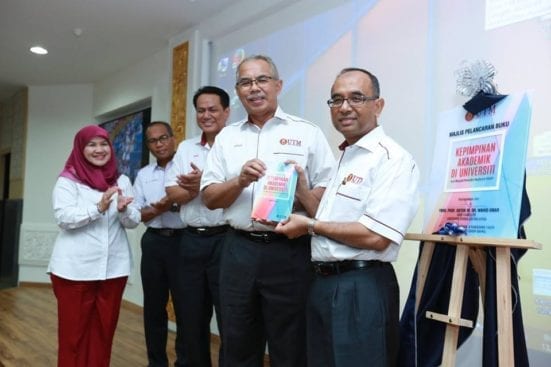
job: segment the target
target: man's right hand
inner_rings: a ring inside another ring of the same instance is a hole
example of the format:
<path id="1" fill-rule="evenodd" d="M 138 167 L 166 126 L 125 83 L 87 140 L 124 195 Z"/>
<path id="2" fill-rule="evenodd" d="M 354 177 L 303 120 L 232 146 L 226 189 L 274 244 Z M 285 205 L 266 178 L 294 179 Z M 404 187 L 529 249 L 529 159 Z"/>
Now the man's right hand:
<path id="1" fill-rule="evenodd" d="M 257 181 L 264 176 L 266 170 L 266 166 L 261 160 L 257 159 L 253 159 L 248 161 L 244 164 L 238 177 L 238 181 L 240 186 L 244 188 L 249 186 L 253 182 Z"/>

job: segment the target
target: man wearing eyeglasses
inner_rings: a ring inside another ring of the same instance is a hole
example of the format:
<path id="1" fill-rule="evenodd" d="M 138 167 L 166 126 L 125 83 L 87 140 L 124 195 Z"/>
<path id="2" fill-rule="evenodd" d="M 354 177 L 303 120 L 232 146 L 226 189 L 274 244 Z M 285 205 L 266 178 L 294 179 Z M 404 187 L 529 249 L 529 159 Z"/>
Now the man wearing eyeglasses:
<path id="1" fill-rule="evenodd" d="M 146 347 L 149 367 L 169 366 L 166 352 L 168 325 L 168 316 L 166 308 L 170 292 L 172 296 L 177 324 L 181 325 L 182 316 L 179 311 L 179 305 L 183 296 L 183 290 L 179 287 L 176 256 L 181 232 L 184 225 L 179 216 L 179 206 L 175 201 L 168 198 L 165 192 L 165 172 L 170 168 L 175 151 L 176 144 L 172 129 L 168 123 L 161 121 L 154 121 L 149 124 L 145 132 L 145 139 L 148 149 L 157 160 L 142 168 L 138 173 L 134 183 L 134 201 L 141 212 L 141 220 L 148 227 L 141 239 L 141 248 L 142 252 L 140 268 L 144 301 L 143 312 Z M 175 349 L 177 358 L 175 366 L 189 366 L 182 340 L 180 327 L 178 327 Z"/>
<path id="2" fill-rule="evenodd" d="M 309 217 L 294 214 L 276 227 L 276 231 L 292 238 L 308 233 L 312 234 L 312 259 L 316 275 L 309 293 L 307 311 L 309 367 L 395 366 L 397 361 L 399 333 L 399 294 L 398 285 L 391 262 L 396 260 L 401 242 L 418 208 L 418 187 L 419 173 L 412 156 L 387 135 L 377 121 L 384 107 L 377 78 L 365 69 L 347 68 L 339 73 L 331 89 L 331 97 L 328 101 L 333 125 L 345 138 L 340 147 L 342 154 L 338 167 L 324 193 L 315 216 Z"/>
<path id="3" fill-rule="evenodd" d="M 184 141 L 179 145 L 171 167 L 168 171 L 165 180 L 166 191 L 170 199 L 177 202 L 181 205 L 180 215 L 185 227 L 181 236 L 178 256 L 179 278 L 183 299 L 179 306 L 182 319 L 182 330 L 181 334 L 190 367 L 211 367 L 210 336 L 210 325 L 214 306 L 219 333 L 223 338 L 223 329 L 220 317 L 219 287 L 220 269 L 220 260 L 225 234 L 228 228 L 223 217 L 222 210 L 210 210 L 202 203 L 199 185 L 206 157 L 217 143 L 217 136 L 224 127 L 230 113 L 229 96 L 223 89 L 212 86 L 204 86 L 194 94 L 193 101 L 196 113 L 196 122 L 201 131 L 199 135 Z M 224 354 L 224 345 L 222 341 L 219 352 L 219 364 L 223 364 Z"/>
<path id="4" fill-rule="evenodd" d="M 334 165 L 334 158 L 325 137 L 317 125 L 286 113 L 277 104 L 283 83 L 272 60 L 268 56 L 256 55 L 245 58 L 236 69 L 236 92 L 248 115 L 247 119 L 227 126 L 217 137 L 217 142 L 209 154 L 201 182 L 204 203 L 211 209 L 224 208 L 224 217 L 232 228 L 227 234 L 222 259 L 220 284 L 226 367 L 261 367 L 267 341 L 271 367 L 285 367 L 306 366 L 305 340 L 306 336 L 304 310 L 307 290 L 312 276 L 310 266 L 310 237 L 304 236 L 291 240 L 274 232 L 274 224 L 256 222 L 251 217 L 255 183 L 265 172 L 269 164 L 294 161 L 303 180 L 297 189 L 295 203 L 304 212 L 313 212 Z"/>

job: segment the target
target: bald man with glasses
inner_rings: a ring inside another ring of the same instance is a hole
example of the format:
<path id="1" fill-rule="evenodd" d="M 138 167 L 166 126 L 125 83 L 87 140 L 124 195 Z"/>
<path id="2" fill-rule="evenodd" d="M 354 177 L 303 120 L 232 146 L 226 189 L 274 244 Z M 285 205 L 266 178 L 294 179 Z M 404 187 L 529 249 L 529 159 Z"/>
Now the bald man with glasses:
<path id="1" fill-rule="evenodd" d="M 316 367 L 395 366 L 397 361 L 399 334 L 399 288 L 391 262 L 396 260 L 405 233 L 416 213 L 419 200 L 418 188 L 419 172 L 411 155 L 387 135 L 378 121 L 385 102 L 380 96 L 378 79 L 365 69 L 347 67 L 338 74 L 331 88 L 331 98 L 327 101 L 334 127 L 343 135 L 344 141 L 339 147 L 342 152 L 338 167 L 324 193 L 315 216 L 291 215 L 288 221 L 280 222 L 275 231 L 294 239 L 307 233 L 312 234 L 312 262 L 316 275 L 308 296 L 307 313 L 308 337 L 308 365 Z"/>

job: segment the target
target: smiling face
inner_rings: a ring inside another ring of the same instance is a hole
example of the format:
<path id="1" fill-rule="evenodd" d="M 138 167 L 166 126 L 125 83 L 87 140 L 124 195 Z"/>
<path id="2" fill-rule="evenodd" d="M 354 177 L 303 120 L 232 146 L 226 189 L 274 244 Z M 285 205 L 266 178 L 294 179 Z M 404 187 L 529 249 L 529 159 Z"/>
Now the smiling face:
<path id="1" fill-rule="evenodd" d="M 111 148 L 108 141 L 101 137 L 94 137 L 88 142 L 84 148 L 83 153 L 86 160 L 92 164 L 99 167 L 104 166 L 108 162 L 111 157 Z"/>
<path id="2" fill-rule="evenodd" d="M 224 109 L 219 96 L 215 94 L 205 94 L 198 95 L 196 103 L 196 117 L 197 123 L 201 130 L 204 132 L 208 139 L 217 135 L 224 126 L 229 116 L 230 111 L 229 107 Z"/>
<path id="3" fill-rule="evenodd" d="M 241 64 L 238 72 L 236 91 L 251 121 L 262 126 L 266 121 L 273 117 L 277 108 L 278 104 L 277 98 L 282 88 L 282 81 L 274 79 L 275 77 L 268 62 L 258 59 L 252 59 L 246 61 Z M 238 84 L 244 80 L 253 80 L 252 84 L 241 86 Z M 269 77 L 268 79 L 261 77 Z M 259 80 L 263 82 L 256 82 Z"/>
<path id="4" fill-rule="evenodd" d="M 348 144 L 353 144 L 373 129 L 378 126 L 377 120 L 384 106 L 384 100 L 381 98 L 373 100 L 367 100 L 363 103 L 352 107 L 347 99 L 340 107 L 330 108 L 331 117 L 334 126 L 345 138 Z M 367 74 L 359 71 L 351 71 L 340 75 L 335 81 L 331 90 L 331 98 L 339 98 L 348 99 L 355 96 L 360 96 L 373 97 L 374 94 L 371 80 Z"/>

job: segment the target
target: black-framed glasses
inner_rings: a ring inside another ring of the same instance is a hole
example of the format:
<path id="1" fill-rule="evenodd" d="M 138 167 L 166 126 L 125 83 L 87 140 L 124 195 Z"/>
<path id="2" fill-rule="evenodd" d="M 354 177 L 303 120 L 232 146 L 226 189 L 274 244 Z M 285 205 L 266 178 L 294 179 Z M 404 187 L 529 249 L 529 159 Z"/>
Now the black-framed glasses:
<path id="1" fill-rule="evenodd" d="M 332 98 L 327 101 L 328 106 L 331 108 L 336 108 L 341 107 L 346 100 L 350 106 L 353 107 L 359 106 L 365 104 L 367 101 L 376 100 L 380 97 L 376 96 L 371 96 L 371 97 L 359 94 L 357 95 L 353 95 L 350 97 L 346 98 L 338 96 Z"/>
<path id="2" fill-rule="evenodd" d="M 259 87 L 263 87 L 267 85 L 270 81 L 274 79 L 272 76 L 262 75 L 260 76 L 259 76 L 254 79 L 249 78 L 245 78 L 239 79 L 236 83 L 236 87 L 243 89 L 247 89 L 252 87 L 255 82 Z"/>
<path id="3" fill-rule="evenodd" d="M 157 138 L 150 138 L 146 140 L 146 143 L 150 145 L 154 145 L 158 142 L 162 143 L 163 144 L 167 143 L 170 138 L 170 136 L 166 134 L 164 134 Z"/>

